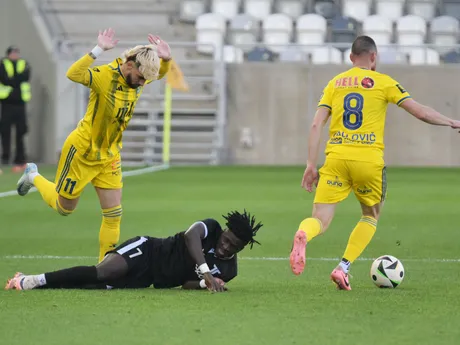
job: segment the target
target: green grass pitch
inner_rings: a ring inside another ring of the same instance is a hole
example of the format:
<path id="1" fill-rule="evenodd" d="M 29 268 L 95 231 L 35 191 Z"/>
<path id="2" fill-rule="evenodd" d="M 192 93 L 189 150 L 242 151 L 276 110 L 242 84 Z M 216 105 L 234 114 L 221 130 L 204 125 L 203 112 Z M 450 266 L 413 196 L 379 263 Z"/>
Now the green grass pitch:
<path id="1" fill-rule="evenodd" d="M 211 294 L 205 291 L 158 290 L 152 289 L 133 291 L 0 291 L 0 344 L 20 343 L 25 345 L 162 344 L 276 345 L 293 344 L 325 345 L 416 344 L 458 344 L 460 317 L 460 230 L 458 225 L 460 184 L 458 169 L 389 169 L 387 201 L 375 237 L 362 257 L 370 259 L 385 254 L 397 256 L 405 266 L 406 276 L 401 286 L 394 290 L 377 289 L 369 278 L 370 260 L 357 261 L 352 267 L 352 292 L 336 291 L 328 276 L 337 263 L 329 259 L 342 255 L 350 232 L 360 217 L 358 203 L 352 196 L 338 207 L 337 215 L 327 233 L 311 242 L 307 251 L 307 268 L 303 275 L 296 277 L 291 273 L 288 260 L 293 235 L 300 221 L 311 212 L 312 195 L 299 188 L 303 167 L 208 167 L 204 168 L 179 168 L 125 179 L 121 241 L 136 235 L 166 236 L 186 229 L 193 221 L 212 216 L 222 221 L 221 215 L 230 210 L 246 208 L 265 224 L 256 238 L 263 244 L 240 253 L 239 276 L 229 284 L 229 293 Z M 88 186 L 75 213 L 68 218 L 60 217 L 43 203 L 38 192 L 22 198 L 17 196 L 0 198 L 0 279 L 4 281 L 18 270 L 31 274 L 77 265 L 95 264 L 98 250 L 98 234 L 101 217 L 95 192 Z M 14 189 L 17 176 L 7 172 L 0 176 L 0 192 Z M 10 256 L 40 256 L 44 255 L 80 257 L 76 258 L 14 258 Z M 42 169 L 47 177 L 53 177 L 53 168 Z M 439 259 L 458 259 L 443 262 Z"/>

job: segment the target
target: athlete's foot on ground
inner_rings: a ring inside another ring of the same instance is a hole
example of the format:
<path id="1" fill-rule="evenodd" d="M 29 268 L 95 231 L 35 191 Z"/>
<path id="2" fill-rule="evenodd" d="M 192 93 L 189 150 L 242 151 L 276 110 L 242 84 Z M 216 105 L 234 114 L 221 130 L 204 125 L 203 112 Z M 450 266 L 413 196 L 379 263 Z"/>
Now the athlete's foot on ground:
<path id="1" fill-rule="evenodd" d="M 290 256 L 290 264 L 292 272 L 296 275 L 300 275 L 304 270 L 306 262 L 306 251 L 305 253 L 306 248 L 307 240 L 305 232 L 301 230 L 298 230 L 295 235 L 294 239 L 293 246 Z"/>
<path id="2" fill-rule="evenodd" d="M 349 283 L 349 278 L 348 274 L 343 271 L 340 267 L 338 267 L 332 271 L 331 276 L 331 280 L 336 284 L 338 289 L 341 290 L 351 290 L 351 287 Z"/>

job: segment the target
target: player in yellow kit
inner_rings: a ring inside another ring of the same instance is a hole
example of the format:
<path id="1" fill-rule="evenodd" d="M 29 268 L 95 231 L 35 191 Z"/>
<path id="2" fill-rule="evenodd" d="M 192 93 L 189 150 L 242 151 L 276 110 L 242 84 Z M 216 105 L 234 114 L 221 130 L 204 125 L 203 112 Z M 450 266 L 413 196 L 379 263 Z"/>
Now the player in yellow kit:
<path id="1" fill-rule="evenodd" d="M 384 160 L 384 130 L 387 107 L 389 103 L 396 104 L 420 120 L 430 124 L 460 128 L 460 122 L 444 116 L 429 107 L 417 103 L 399 83 L 387 75 L 376 72 L 377 48 L 374 41 L 369 36 L 360 36 L 353 43 L 350 58 L 353 64 L 351 69 L 334 77 L 327 85 L 319 102 L 317 111 L 310 130 L 307 165 L 301 184 L 308 192 L 312 192 L 313 185 L 317 185 L 313 208 L 312 216 L 302 221 L 295 235 L 290 259 L 291 269 L 296 276 L 303 272 L 306 260 L 305 250 L 307 243 L 327 230 L 333 218 L 337 204 L 348 197 L 349 193 L 353 191 L 361 205 L 362 217 L 350 235 L 347 247 L 341 261 L 331 274 L 332 281 L 337 284 L 338 289 L 351 290 L 348 277 L 349 265 L 358 258 L 370 242 L 374 234 L 386 194 L 386 180 Z M 318 173 L 316 168 L 321 131 L 330 117 L 329 138 L 326 149 L 326 161 Z"/>
<path id="2" fill-rule="evenodd" d="M 67 138 L 63 146 L 54 184 L 38 173 L 37 166 L 33 163 L 28 163 L 23 176 L 18 182 L 17 190 L 19 195 L 26 195 L 33 185 L 37 188 L 46 203 L 60 214 L 66 216 L 72 213 L 76 207 L 80 196 L 87 183 L 92 183 L 99 197 L 103 218 L 99 236 L 100 250 L 99 260 L 101 261 L 107 252 L 113 249 L 119 240 L 122 211 L 121 203 L 122 187 L 122 178 L 120 152 L 122 145 L 122 134 L 131 119 L 136 104 L 143 90 L 144 85 L 164 77 L 168 70 L 171 53 L 168 44 L 155 35 L 148 35 L 150 45 L 140 45 L 128 50 L 119 58 L 107 65 L 90 67 L 103 51 L 111 50 L 117 43 L 112 28 L 99 33 L 97 46 L 71 66 L 67 72 L 67 78 L 91 89 L 86 114 L 77 127 Z"/>

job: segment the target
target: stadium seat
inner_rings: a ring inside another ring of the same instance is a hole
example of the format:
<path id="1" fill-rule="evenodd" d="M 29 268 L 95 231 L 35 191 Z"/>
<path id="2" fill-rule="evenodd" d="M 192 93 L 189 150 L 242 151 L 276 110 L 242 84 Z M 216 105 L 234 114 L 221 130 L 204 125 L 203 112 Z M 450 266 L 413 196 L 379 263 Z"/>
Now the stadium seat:
<path id="1" fill-rule="evenodd" d="M 342 52 L 336 48 L 332 47 L 326 47 L 317 47 L 312 50 L 311 55 L 311 62 L 316 65 L 327 64 L 342 64 L 343 62 Z"/>
<path id="2" fill-rule="evenodd" d="M 363 34 L 372 37 L 378 46 L 381 45 L 387 45 L 391 43 L 392 37 L 392 33 L 393 29 L 391 20 L 386 17 L 381 16 L 377 15 L 373 15 L 365 19 L 363 23 Z"/>
<path id="3" fill-rule="evenodd" d="M 447 15 L 452 16 L 460 20 L 460 1 L 458 0 L 443 0 L 443 14 Z"/>
<path id="4" fill-rule="evenodd" d="M 376 0 L 376 14 L 386 17 L 393 21 L 394 21 L 403 16 L 403 9 L 405 0 Z"/>
<path id="5" fill-rule="evenodd" d="M 298 18 L 296 30 L 297 30 L 297 42 L 301 45 L 303 45 L 302 49 L 307 52 L 311 51 L 310 50 L 311 46 L 322 46 L 325 41 L 327 30 L 327 22 L 325 18 L 319 15 L 315 14 L 305 14 Z"/>
<path id="6" fill-rule="evenodd" d="M 358 27 L 358 23 L 355 19 L 347 17 L 335 17 L 331 23 L 332 41 L 340 43 L 352 43 L 355 38 L 356 38 L 357 34 Z"/>
<path id="7" fill-rule="evenodd" d="M 180 18 L 182 21 L 189 22 L 195 22 L 198 17 L 206 12 L 206 5 L 204 0 L 186 0 L 181 2 L 180 9 Z"/>
<path id="8" fill-rule="evenodd" d="M 460 54 L 458 51 L 454 50 L 453 50 L 442 56 L 442 61 L 443 59 L 444 63 L 450 64 L 448 63 L 453 63 L 455 64 L 460 63 Z"/>
<path id="9" fill-rule="evenodd" d="M 343 0 L 343 15 L 347 17 L 353 18 L 358 21 L 362 22 L 370 15 L 370 11 L 372 0 Z"/>
<path id="10" fill-rule="evenodd" d="M 276 13 L 280 13 L 288 15 L 290 17 L 295 20 L 296 19 L 301 16 L 304 12 L 305 6 L 305 0 L 280 0 L 276 2 Z"/>
<path id="11" fill-rule="evenodd" d="M 260 29 L 259 21 L 255 18 L 247 14 L 239 14 L 232 18 L 230 22 L 229 33 L 229 39 L 230 43 L 237 46 L 240 45 L 243 51 L 247 52 L 251 50 L 256 44 Z"/>
<path id="12" fill-rule="evenodd" d="M 378 59 L 378 63 L 382 65 L 407 64 L 408 62 L 408 57 L 406 53 L 397 48 L 393 47 L 387 47 L 383 50 L 379 50 Z"/>
<path id="13" fill-rule="evenodd" d="M 226 18 L 226 19 L 230 19 L 237 15 L 239 11 L 241 0 L 212 0 L 212 4 L 211 9 L 213 13 L 219 14 Z"/>
<path id="14" fill-rule="evenodd" d="M 284 14 L 272 14 L 265 18 L 263 22 L 263 41 L 268 48 L 273 51 L 279 53 L 284 50 L 289 43 L 292 35 L 293 28 L 293 24 L 292 19 L 288 16 Z"/>
<path id="15" fill-rule="evenodd" d="M 429 48 L 413 47 L 409 52 L 409 61 L 411 65 L 439 65 L 440 63 L 440 57 L 437 51 L 434 50 Z"/>
<path id="16" fill-rule="evenodd" d="M 460 29 L 459 22 L 456 18 L 448 16 L 442 16 L 434 18 L 431 22 L 431 33 L 432 43 L 436 45 L 436 50 L 440 53 L 446 53 L 450 50 L 452 46 L 457 44 L 457 39 Z"/>
<path id="17" fill-rule="evenodd" d="M 229 45 L 225 45 L 221 51 L 221 53 L 215 55 L 215 60 L 217 61 L 221 61 L 221 60 L 226 63 L 242 63 L 244 60 L 244 53 L 242 49 L 241 48 Z"/>
<path id="18" fill-rule="evenodd" d="M 222 15 L 215 13 L 207 13 L 198 17 L 195 25 L 196 31 L 197 51 L 201 53 L 209 54 L 213 53 L 215 49 L 221 49 L 226 31 L 226 19 Z"/>
<path id="19" fill-rule="evenodd" d="M 416 15 L 421 17 L 425 19 L 426 21 L 430 20 L 435 17 L 437 0 L 408 0 L 408 14 Z"/>
<path id="20" fill-rule="evenodd" d="M 273 0 L 245 0 L 244 5 L 244 12 L 260 20 L 262 20 L 268 16 L 271 12 L 271 11 L 273 4 Z"/>
<path id="21" fill-rule="evenodd" d="M 317 0 L 314 7 L 315 13 L 316 13 L 322 16 L 327 19 L 331 19 L 335 17 L 339 12 L 337 5 L 335 4 L 334 0 Z"/>
<path id="22" fill-rule="evenodd" d="M 247 61 L 258 62 L 267 61 L 274 61 L 275 59 L 275 54 L 271 51 L 268 49 L 264 47 L 255 47 L 254 49 L 250 51 L 247 55 Z"/>
<path id="23" fill-rule="evenodd" d="M 306 55 L 300 47 L 296 46 L 289 46 L 289 47 L 281 52 L 280 52 L 279 56 L 279 60 L 283 62 L 305 62 L 306 60 Z"/>
<path id="24" fill-rule="evenodd" d="M 424 44 L 426 33 L 426 23 L 424 19 L 420 17 L 412 15 L 408 15 L 398 19 L 396 24 L 397 38 L 398 44 L 404 46 L 412 46 L 416 45 L 419 46 Z M 405 47 L 401 48 L 405 51 Z"/>

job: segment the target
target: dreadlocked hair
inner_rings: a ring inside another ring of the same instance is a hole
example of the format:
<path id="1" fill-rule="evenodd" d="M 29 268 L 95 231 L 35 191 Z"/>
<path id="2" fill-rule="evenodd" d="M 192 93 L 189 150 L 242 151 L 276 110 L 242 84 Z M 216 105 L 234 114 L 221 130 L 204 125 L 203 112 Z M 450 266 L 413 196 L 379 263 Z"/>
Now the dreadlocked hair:
<path id="1" fill-rule="evenodd" d="M 245 209 L 243 215 L 237 211 L 230 212 L 225 216 L 222 217 L 227 220 L 226 224 L 229 230 L 230 230 L 240 239 L 251 245 L 251 250 L 254 243 L 261 244 L 253 238 L 259 229 L 264 225 L 260 222 L 256 224 L 255 216 L 251 216 Z"/>

